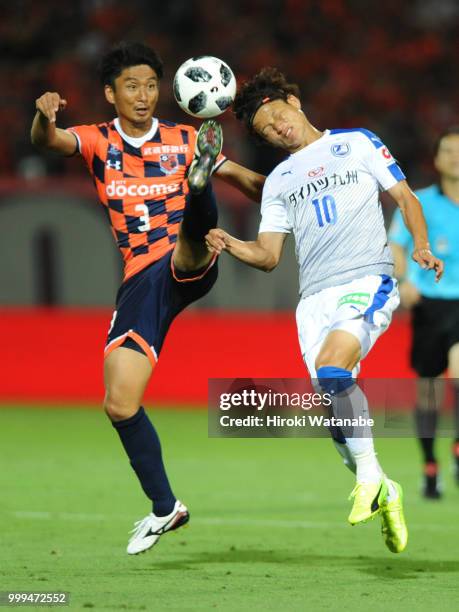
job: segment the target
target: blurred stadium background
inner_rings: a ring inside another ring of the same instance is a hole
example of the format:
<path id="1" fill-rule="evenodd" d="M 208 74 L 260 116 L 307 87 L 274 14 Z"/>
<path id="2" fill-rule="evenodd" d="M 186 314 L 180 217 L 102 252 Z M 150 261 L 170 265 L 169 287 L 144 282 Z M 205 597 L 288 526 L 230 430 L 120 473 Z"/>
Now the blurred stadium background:
<path id="1" fill-rule="evenodd" d="M 2 366 L 0 372 L 0 456 L 7 467 L 2 480 L 2 519 L 9 548 L 4 549 L 0 588 L 68 587 L 69 575 L 100 591 L 97 599 L 79 597 L 80 607 L 158 609 L 162 606 L 143 605 L 142 563 L 135 561 L 136 574 L 120 564 L 125 531 L 139 510 L 139 493 L 104 417 L 79 410 L 21 411 L 18 404 L 61 407 L 100 405 L 102 397 L 102 352 L 122 265 L 82 161 L 38 154 L 30 143 L 29 132 L 37 98 L 43 91 L 59 91 L 68 101 L 68 109 L 57 116 L 60 127 L 111 119 L 111 110 L 104 100 L 95 69 L 100 55 L 121 39 L 142 39 L 159 51 L 166 67 L 157 114 L 172 121 L 194 123 L 174 103 L 171 86 L 175 69 L 191 55 L 214 54 L 230 64 L 240 81 L 265 65 L 275 65 L 300 84 L 306 114 L 318 128 L 364 126 L 378 133 L 391 148 L 415 189 L 433 182 L 432 147 L 439 132 L 458 121 L 459 83 L 457 76 L 459 5 L 457 0 L 238 0 L 218 3 L 211 0 L 75 0 L 20 0 L 3 4 L 0 25 L 1 135 L 0 142 L 0 346 Z M 155 587 L 165 600 L 174 592 L 170 609 L 211 609 L 256 609 L 262 596 L 265 610 L 286 604 L 284 584 L 291 596 L 290 609 L 306 609 L 296 580 L 314 579 L 307 596 L 313 609 L 351 609 L 358 587 L 358 608 L 371 603 L 372 610 L 385 610 L 394 595 L 408 607 L 454 609 L 446 603 L 452 592 L 451 572 L 459 572 L 448 546 L 455 533 L 440 530 L 453 525 L 456 508 L 451 501 L 440 510 L 417 509 L 417 460 L 414 441 L 397 441 L 386 465 L 400 473 L 411 495 L 411 516 L 416 515 L 415 536 L 426 536 L 414 547 L 411 559 L 391 566 L 378 543 L 362 535 L 354 551 L 355 533 L 330 534 L 325 523 L 343 521 L 343 484 L 336 479 L 340 466 L 327 441 L 311 441 L 308 459 L 324 471 L 314 472 L 305 498 L 294 498 L 295 514 L 283 502 L 298 485 L 289 467 L 307 461 L 299 441 L 285 441 L 275 463 L 280 441 L 208 441 L 202 413 L 195 418 L 158 413 L 173 476 L 199 513 L 197 543 L 183 563 L 182 540 L 171 549 L 165 569 Z M 266 276 L 222 256 L 220 278 L 212 293 L 175 321 L 148 391 L 147 405 L 205 406 L 208 377 L 299 377 L 305 375 L 296 337 L 297 271 L 291 244 L 277 271 Z M 408 356 L 409 332 L 407 315 L 401 312 L 365 363 L 364 376 L 409 377 Z M 280 159 L 275 152 L 254 145 L 228 112 L 223 117 L 226 156 L 266 174 Z M 221 225 L 244 239 L 257 234 L 259 207 L 214 181 L 220 204 Z M 250 582 L 237 581 L 233 561 L 242 532 L 255 550 L 238 557 L 249 569 Z M 227 508 L 237 508 L 230 525 L 211 523 L 221 508 L 219 489 L 223 480 Z M 208 588 L 191 586 L 182 570 L 205 564 L 204 578 L 212 578 Z M 297 532 L 279 529 L 294 517 L 314 552 L 292 553 L 298 543 Z M 118 530 L 114 536 L 98 518 L 111 504 L 117 494 L 111 522 Z M 83 526 L 99 536 L 97 558 L 80 533 Z M 115 588 L 105 567 L 107 554 L 114 558 L 115 580 L 125 579 Z M 265 547 L 278 548 L 280 533 L 284 550 L 265 565 Z M 245 467 L 257 457 L 273 470 L 246 472 Z M 271 519 L 255 532 L 261 503 Z M 185 465 L 201 480 L 197 490 L 191 489 Z M 27 541 L 17 544 L 17 532 L 31 526 Z M 274 586 L 263 583 L 276 571 L 284 577 Z M 216 583 L 229 586 L 225 597 L 211 590 Z M 279 499 L 272 497 L 270 485 L 282 481 Z M 212 555 L 208 551 L 215 543 L 230 552 Z M 223 479 L 212 465 L 220 460 L 227 473 Z M 389 222 L 394 206 L 386 201 L 384 210 Z M 329 482 L 316 501 L 311 492 Z M 192 600 L 181 601 L 177 583 Z M 43 556 L 43 537 L 52 560 Z M 431 576 L 437 577 L 437 590 L 432 590 Z M 339 584 L 341 600 L 330 585 Z M 88 562 L 95 571 L 88 579 Z"/>
<path id="2" fill-rule="evenodd" d="M 66 159 L 38 154 L 30 144 L 29 133 L 36 97 L 45 90 L 58 91 L 68 99 L 68 109 L 57 118 L 62 127 L 112 118 L 97 79 L 96 66 L 101 53 L 121 39 L 143 39 L 158 49 L 167 67 L 157 114 L 171 120 L 194 123 L 174 103 L 170 84 L 177 66 L 193 54 L 215 54 L 230 63 L 240 81 L 265 65 L 276 65 L 300 84 L 307 114 L 318 128 L 364 126 L 378 133 L 388 144 L 415 188 L 427 185 L 433 179 L 432 146 L 439 132 L 457 120 L 459 84 L 456 74 L 459 6 L 454 0 L 373 1 L 351 0 L 256 0 L 217 4 L 203 0 L 178 0 L 160 4 L 148 1 L 86 0 L 70 3 L 23 0 L 4 6 L 0 28 L 2 96 L 0 102 L 3 135 L 0 141 L 0 223 L 3 230 L 0 265 L 2 335 L 0 341 L 4 363 L 0 399 L 84 400 L 97 401 L 101 395 L 101 350 L 121 272 L 121 263 L 81 159 Z M 266 375 L 302 376 L 303 370 L 297 345 L 292 313 L 297 301 L 297 277 L 292 245 L 278 270 L 267 277 L 223 256 L 219 281 L 213 292 L 175 323 L 152 386 L 151 401 L 205 401 L 206 373 L 225 376 Z M 223 116 L 226 155 L 266 174 L 280 158 L 274 151 L 254 145 L 229 112 Z M 215 181 L 220 203 L 221 224 L 243 238 L 257 234 L 258 206 Z M 409 375 L 406 362 L 407 329 L 400 318 L 383 343 L 398 342 L 396 364 L 381 347 L 366 363 L 366 375 Z M 183 385 L 169 385 L 171 368 L 183 354 L 182 369 L 187 372 Z M 389 219 L 393 209 L 389 201 L 384 208 Z M 254 318 L 247 312 L 264 311 Z"/>

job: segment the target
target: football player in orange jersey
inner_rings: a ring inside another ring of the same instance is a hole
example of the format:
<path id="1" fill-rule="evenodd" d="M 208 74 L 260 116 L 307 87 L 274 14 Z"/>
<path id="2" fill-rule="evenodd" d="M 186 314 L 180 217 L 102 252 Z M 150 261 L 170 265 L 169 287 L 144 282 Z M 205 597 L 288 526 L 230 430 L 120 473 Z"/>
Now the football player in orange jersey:
<path id="1" fill-rule="evenodd" d="M 153 503 L 153 511 L 135 525 L 127 550 L 128 554 L 136 554 L 152 547 L 163 533 L 181 526 L 189 520 L 188 509 L 173 495 L 162 459 L 160 442 L 154 427 L 141 406 L 143 396 L 171 322 L 182 309 L 207 293 L 217 279 L 217 260 L 206 248 L 205 234 L 217 224 L 217 210 L 209 179 L 212 172 L 256 201 L 260 200 L 265 178 L 221 156 L 222 135 L 220 126 L 214 121 L 204 122 L 197 136 L 193 127 L 160 120 L 154 117 L 163 69 L 161 60 L 154 51 L 140 43 L 122 43 L 108 53 L 101 61 L 101 79 L 107 101 L 114 106 L 117 117 L 108 123 L 60 129 L 56 125 L 57 113 L 67 107 L 67 101 L 57 92 L 48 92 L 36 99 L 36 112 L 30 132 L 33 145 L 67 156 L 81 153 L 94 180 L 100 202 L 106 210 L 114 236 L 125 262 L 125 277 L 119 291 L 105 351 L 104 376 L 106 393 L 104 408 L 119 436 L 144 491 Z"/>

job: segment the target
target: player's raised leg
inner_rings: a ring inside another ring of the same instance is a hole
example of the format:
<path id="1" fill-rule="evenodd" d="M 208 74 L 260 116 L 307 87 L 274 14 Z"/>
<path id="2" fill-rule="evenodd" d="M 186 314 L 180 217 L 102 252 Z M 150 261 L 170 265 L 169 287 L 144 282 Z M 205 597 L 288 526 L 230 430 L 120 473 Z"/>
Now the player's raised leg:
<path id="1" fill-rule="evenodd" d="M 118 347 L 105 358 L 104 373 L 106 392 L 104 408 L 118 434 L 135 472 L 146 495 L 153 502 L 153 512 L 137 523 L 127 549 L 128 554 L 136 554 L 152 547 L 163 533 L 181 526 L 188 521 L 189 515 L 185 506 L 175 498 L 169 483 L 162 457 L 160 440 L 154 427 L 141 405 L 145 389 L 152 372 L 152 366 L 146 355 L 130 348 Z"/>
<path id="2" fill-rule="evenodd" d="M 211 174 L 222 147 L 222 131 L 220 126 L 216 121 L 207 120 L 202 125 L 197 136 L 194 159 L 190 168 L 188 179 L 190 192 L 187 197 L 176 246 L 173 255 L 173 266 L 181 272 L 190 272 L 201 271 L 211 264 L 214 257 L 208 250 L 205 243 L 205 236 L 213 228 L 217 227 L 218 215 L 216 202 L 210 182 Z"/>

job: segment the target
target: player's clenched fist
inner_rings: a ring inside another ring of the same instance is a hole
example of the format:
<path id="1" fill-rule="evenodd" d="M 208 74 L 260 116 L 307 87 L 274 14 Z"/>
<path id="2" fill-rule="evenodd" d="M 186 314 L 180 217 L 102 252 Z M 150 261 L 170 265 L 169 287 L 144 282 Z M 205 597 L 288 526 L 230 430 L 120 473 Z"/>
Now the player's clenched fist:
<path id="1" fill-rule="evenodd" d="M 225 231 L 219 228 L 214 228 L 209 231 L 205 238 L 207 247 L 210 252 L 220 255 L 223 250 L 227 247 L 230 237 Z"/>
<path id="2" fill-rule="evenodd" d="M 36 109 L 53 124 L 56 120 L 56 113 L 60 110 L 64 109 L 67 105 L 67 101 L 60 96 L 57 92 L 47 92 L 36 100 Z"/>

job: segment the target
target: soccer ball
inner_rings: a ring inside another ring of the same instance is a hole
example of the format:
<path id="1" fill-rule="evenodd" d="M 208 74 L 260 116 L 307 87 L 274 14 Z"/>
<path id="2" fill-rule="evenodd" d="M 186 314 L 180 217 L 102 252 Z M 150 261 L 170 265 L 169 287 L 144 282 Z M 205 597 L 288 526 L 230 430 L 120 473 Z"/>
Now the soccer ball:
<path id="1" fill-rule="evenodd" d="M 189 59 L 180 66 L 175 75 L 173 85 L 174 96 L 179 106 L 187 113 L 195 117 L 206 118 L 216 117 L 222 113 L 230 106 L 234 99 L 236 91 L 236 79 L 230 67 L 220 59 L 210 56 L 202 56 Z"/>

